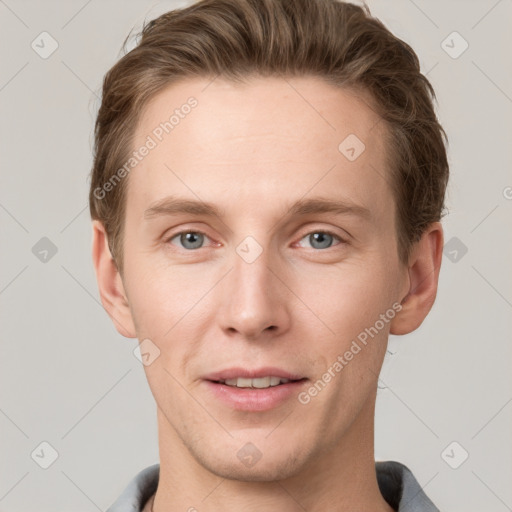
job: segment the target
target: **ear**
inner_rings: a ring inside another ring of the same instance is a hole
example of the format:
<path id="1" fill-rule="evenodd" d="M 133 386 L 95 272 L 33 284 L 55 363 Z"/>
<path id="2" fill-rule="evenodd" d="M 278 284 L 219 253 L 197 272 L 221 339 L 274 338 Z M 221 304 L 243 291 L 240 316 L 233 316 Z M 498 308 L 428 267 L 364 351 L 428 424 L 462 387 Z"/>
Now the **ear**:
<path id="1" fill-rule="evenodd" d="M 136 332 L 129 305 L 121 277 L 116 264 L 110 253 L 107 234 L 102 223 L 94 219 L 92 226 L 93 230 L 92 247 L 92 255 L 101 301 L 104 308 L 110 317 L 119 333 L 128 338 L 136 338 Z"/>
<path id="2" fill-rule="evenodd" d="M 431 309 L 436 298 L 444 238 L 441 222 L 434 222 L 426 230 L 419 241 L 415 243 L 408 264 L 408 288 L 404 294 L 405 295 L 400 312 L 393 319 L 390 326 L 390 334 L 401 335 L 409 333 L 417 329 L 421 324 Z"/>

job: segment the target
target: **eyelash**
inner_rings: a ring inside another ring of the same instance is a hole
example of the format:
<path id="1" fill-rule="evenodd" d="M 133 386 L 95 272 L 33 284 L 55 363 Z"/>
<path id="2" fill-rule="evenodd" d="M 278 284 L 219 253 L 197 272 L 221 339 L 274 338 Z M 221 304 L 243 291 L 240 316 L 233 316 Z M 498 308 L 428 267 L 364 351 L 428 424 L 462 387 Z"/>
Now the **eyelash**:
<path id="1" fill-rule="evenodd" d="M 329 235 L 338 240 L 340 243 L 336 245 L 323 249 L 316 249 L 316 251 L 326 251 L 332 249 L 338 245 L 347 245 L 348 241 L 341 237 L 337 234 L 332 231 L 328 230 L 312 230 L 301 237 L 299 241 L 314 233 L 320 233 Z M 193 233 L 202 235 L 207 238 L 211 238 L 207 234 L 202 231 L 198 230 L 185 230 L 174 233 L 170 236 L 166 238 L 165 243 L 168 244 L 175 238 L 183 234 Z M 194 252 L 205 247 L 200 247 L 196 249 L 188 249 L 182 248 L 187 252 Z"/>

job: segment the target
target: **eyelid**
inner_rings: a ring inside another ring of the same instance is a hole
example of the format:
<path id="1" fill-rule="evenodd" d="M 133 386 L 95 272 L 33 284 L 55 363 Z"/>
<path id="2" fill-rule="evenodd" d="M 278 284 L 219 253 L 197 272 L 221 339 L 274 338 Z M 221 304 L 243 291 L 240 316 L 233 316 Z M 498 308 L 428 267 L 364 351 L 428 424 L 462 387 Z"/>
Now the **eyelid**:
<path id="1" fill-rule="evenodd" d="M 331 226 L 321 222 L 309 222 L 299 230 L 301 234 L 299 239 L 301 239 L 310 234 L 318 232 L 329 234 L 347 243 L 353 238 L 349 232 L 344 229 L 337 227 Z"/>

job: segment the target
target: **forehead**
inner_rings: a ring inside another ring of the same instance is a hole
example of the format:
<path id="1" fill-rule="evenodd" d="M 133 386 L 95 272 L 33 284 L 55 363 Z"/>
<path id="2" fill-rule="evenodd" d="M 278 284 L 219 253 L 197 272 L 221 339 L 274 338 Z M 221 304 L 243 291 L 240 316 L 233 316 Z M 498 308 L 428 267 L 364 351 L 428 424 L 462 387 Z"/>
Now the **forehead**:
<path id="1" fill-rule="evenodd" d="M 142 206 L 163 197 L 165 193 L 191 197 L 195 194 L 203 199 L 215 201 L 208 190 L 215 190 L 219 201 L 236 196 L 247 206 L 259 207 L 262 197 L 298 198 L 312 191 L 324 196 L 336 193 L 377 210 L 389 208 L 390 192 L 385 147 L 385 124 L 373 109 L 370 96 L 360 91 L 336 88 L 315 77 L 286 78 L 266 77 L 254 78 L 243 84 L 231 82 L 218 77 L 214 80 L 202 78 L 186 79 L 171 85 L 155 96 L 145 108 L 135 132 L 134 147 L 139 148 L 151 139 L 155 145 L 130 174 L 128 197 Z"/>

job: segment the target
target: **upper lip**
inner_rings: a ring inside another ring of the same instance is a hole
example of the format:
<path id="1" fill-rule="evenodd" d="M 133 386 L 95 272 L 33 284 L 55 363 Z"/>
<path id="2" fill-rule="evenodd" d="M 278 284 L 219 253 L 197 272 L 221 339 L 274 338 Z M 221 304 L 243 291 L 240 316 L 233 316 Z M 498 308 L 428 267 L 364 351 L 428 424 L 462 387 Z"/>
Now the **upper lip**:
<path id="1" fill-rule="evenodd" d="M 203 377 L 205 380 L 216 381 L 231 379 L 239 377 L 244 378 L 257 378 L 269 376 L 273 376 L 290 380 L 300 380 L 305 378 L 304 376 L 275 367 L 264 367 L 255 369 L 251 369 L 239 367 L 233 367 L 211 373 Z"/>

